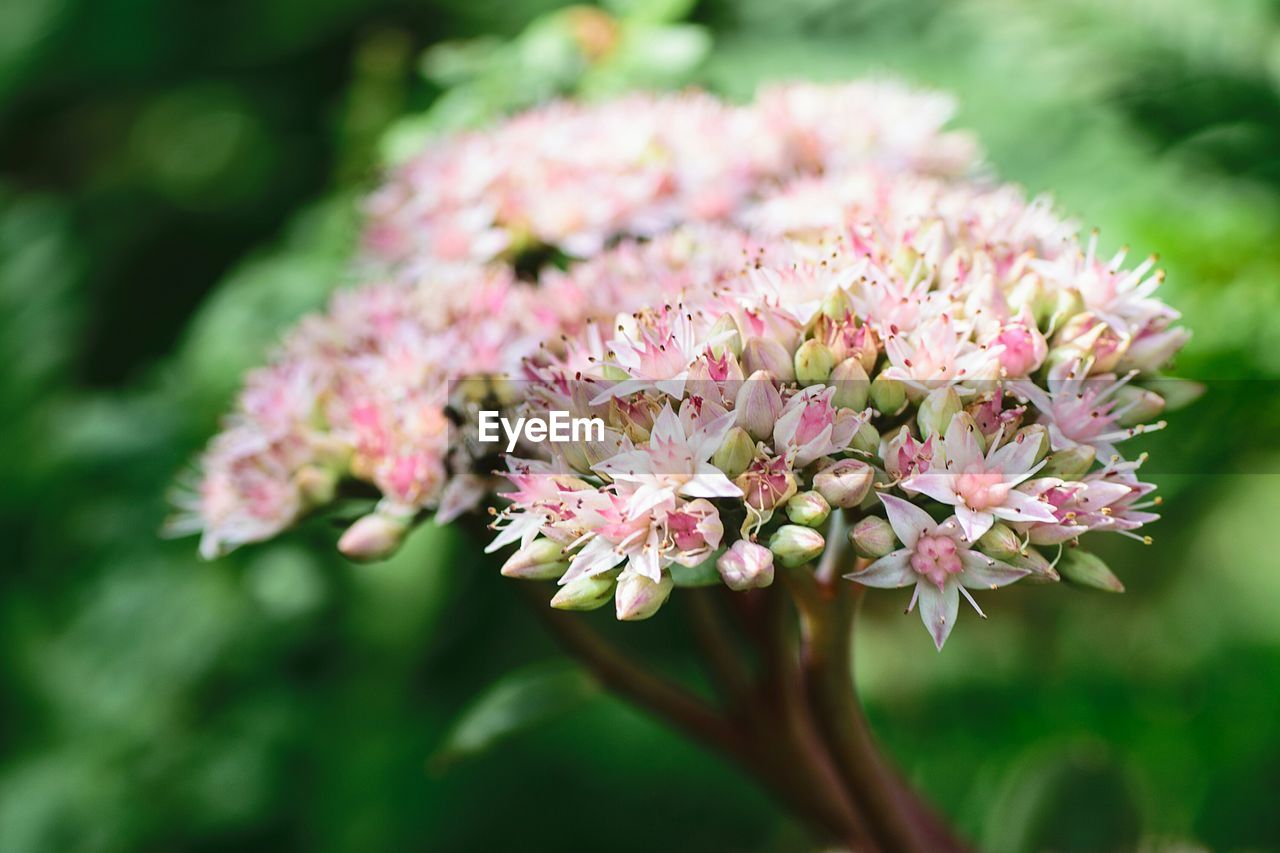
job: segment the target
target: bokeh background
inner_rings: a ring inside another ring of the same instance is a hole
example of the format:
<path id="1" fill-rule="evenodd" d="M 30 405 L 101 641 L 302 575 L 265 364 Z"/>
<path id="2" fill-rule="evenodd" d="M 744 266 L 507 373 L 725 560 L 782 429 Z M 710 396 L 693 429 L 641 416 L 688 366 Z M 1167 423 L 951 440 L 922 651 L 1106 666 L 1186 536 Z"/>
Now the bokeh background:
<path id="1" fill-rule="evenodd" d="M 988 849 L 1280 849 L 1280 109 L 1280 5 L 1273 0 L 615 0 L 585 11 L 540 0 L 8 0 L 0 5 L 0 780 L 0 852 L 155 850 L 795 849 L 808 843 L 801 829 L 732 769 L 605 695 L 558 656 L 501 579 L 441 531 L 425 526 L 392 561 L 357 568 L 333 555 L 334 531 L 322 522 L 210 564 L 195 559 L 195 542 L 159 539 L 169 486 L 214 429 L 244 369 L 260 361 L 281 329 L 349 281 L 357 201 L 385 164 L 438 133 L 560 94 L 600 97 L 630 87 L 700 86 L 746 98 L 761 80 L 887 72 L 954 91 L 998 174 L 1054 195 L 1111 249 L 1161 252 L 1167 296 L 1196 331 L 1178 371 L 1207 383 L 1208 393 L 1147 441 L 1167 504 L 1152 547 L 1117 538 L 1104 553 L 1129 587 L 1123 597 L 1041 586 L 1016 587 L 990 600 L 990 622 L 969 621 L 939 656 L 892 594 L 874 596 L 859 637 L 860 682 L 876 729 L 909 774 L 969 836 Z M 676 606 L 623 635 L 692 680 Z"/>

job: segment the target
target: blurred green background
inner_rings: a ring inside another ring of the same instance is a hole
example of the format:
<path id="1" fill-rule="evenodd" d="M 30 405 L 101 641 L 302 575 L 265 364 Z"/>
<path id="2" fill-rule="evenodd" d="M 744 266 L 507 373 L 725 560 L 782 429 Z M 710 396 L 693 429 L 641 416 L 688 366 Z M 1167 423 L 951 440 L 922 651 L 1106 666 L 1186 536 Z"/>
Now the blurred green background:
<path id="1" fill-rule="evenodd" d="M 335 533 L 322 522 L 211 564 L 196 560 L 194 542 L 158 539 L 169 485 L 215 428 L 244 369 L 258 362 L 281 329 L 349 281 L 356 201 L 386 163 L 443 129 L 473 124 L 562 92 L 597 97 L 627 88 L 699 85 L 742 98 L 764 79 L 838 79 L 878 70 L 954 91 L 998 172 L 1035 192 L 1050 190 L 1111 248 L 1160 252 L 1169 276 L 1165 294 L 1196 331 L 1178 373 L 1208 382 L 1208 395 L 1147 441 L 1167 505 L 1152 548 L 1118 538 L 1103 551 L 1129 587 L 1124 597 L 1031 585 L 989 597 L 990 622 L 970 619 L 938 656 L 892 594 L 874 596 L 859 633 L 859 675 L 874 725 L 910 775 L 969 836 L 988 849 L 1280 849 L 1280 560 L 1275 521 L 1280 502 L 1280 5 L 1272 0 L 861 0 L 613 0 L 600 14 L 534 0 L 9 0 L 0 6 L 0 523 L 7 556 L 0 578 L 0 853 L 147 850 L 797 849 L 804 832 L 732 769 L 604 695 L 561 661 L 501 579 L 442 532 L 427 526 L 389 563 L 352 567 L 331 553 Z M 677 605 L 619 636 L 652 649 L 671 671 L 694 678 Z M 541 689 L 541 725 L 515 726 L 510 699 Z M 603 25 L 614 35 L 612 51 L 584 49 Z"/>

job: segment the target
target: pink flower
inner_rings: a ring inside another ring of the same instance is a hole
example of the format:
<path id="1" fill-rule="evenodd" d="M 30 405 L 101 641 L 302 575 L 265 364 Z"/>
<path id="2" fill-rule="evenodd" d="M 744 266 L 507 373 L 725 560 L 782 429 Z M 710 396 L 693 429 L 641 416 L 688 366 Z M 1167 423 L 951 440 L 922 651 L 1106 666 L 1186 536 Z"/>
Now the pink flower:
<path id="1" fill-rule="evenodd" d="M 833 386 L 809 386 L 788 399 L 774 427 L 773 436 L 774 447 L 796 467 L 803 467 L 818 458 L 845 450 L 860 426 L 866 421 L 867 413 L 857 414 L 847 409 L 836 409 L 831 402 L 836 390 Z"/>
<path id="2" fill-rule="evenodd" d="M 971 549 L 954 516 L 939 524 L 920 508 L 900 498 L 881 494 L 889 522 L 904 547 L 890 553 L 861 570 L 844 576 L 849 579 L 867 586 L 882 588 L 898 588 L 913 584 L 915 588 L 908 610 L 914 609 L 918 601 L 922 621 L 941 650 L 957 619 L 959 598 L 962 594 L 981 616 L 985 615 L 969 593 L 968 589 L 994 589 L 1017 581 L 1030 572 L 995 561 Z"/>
<path id="3" fill-rule="evenodd" d="M 677 495 L 693 497 L 739 497 L 743 492 L 709 461 L 734 425 L 735 414 L 728 412 L 712 416 L 700 425 L 687 424 L 666 404 L 656 419 L 647 445 L 623 452 L 593 467 L 615 482 L 632 484 L 635 490 L 627 495 L 627 518 L 637 518 L 659 505 L 671 501 Z"/>
<path id="4" fill-rule="evenodd" d="M 955 508 L 956 517 L 968 541 L 975 541 L 989 529 L 997 518 L 1006 520 L 1054 522 L 1055 518 L 1050 506 L 1015 488 L 1045 464 L 1034 462 L 1039 449 L 1034 442 L 1020 440 L 1020 436 L 1000 446 L 1000 433 L 992 440 L 990 449 L 985 455 L 972 426 L 956 416 L 946 431 L 941 450 L 945 460 L 941 468 L 935 466 L 925 473 L 917 473 L 902 482 L 905 491 L 922 493 Z"/>

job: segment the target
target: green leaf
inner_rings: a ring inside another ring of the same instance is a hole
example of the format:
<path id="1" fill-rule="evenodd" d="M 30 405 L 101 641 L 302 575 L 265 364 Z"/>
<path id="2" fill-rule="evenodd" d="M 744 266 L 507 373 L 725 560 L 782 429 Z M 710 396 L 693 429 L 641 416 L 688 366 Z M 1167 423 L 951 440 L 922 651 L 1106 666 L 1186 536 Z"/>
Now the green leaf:
<path id="1" fill-rule="evenodd" d="M 600 694 L 602 688 L 591 675 L 573 664 L 551 662 L 529 666 L 504 675 L 475 700 L 459 717 L 430 761 L 433 768 L 443 770 L 457 762 L 482 753 L 501 740 L 571 711 Z"/>
<path id="2" fill-rule="evenodd" d="M 1057 570 L 1063 579 L 1073 584 L 1116 593 L 1124 592 L 1124 585 L 1101 559 L 1095 555 L 1077 548 L 1071 548 L 1066 550 L 1057 565 Z"/>

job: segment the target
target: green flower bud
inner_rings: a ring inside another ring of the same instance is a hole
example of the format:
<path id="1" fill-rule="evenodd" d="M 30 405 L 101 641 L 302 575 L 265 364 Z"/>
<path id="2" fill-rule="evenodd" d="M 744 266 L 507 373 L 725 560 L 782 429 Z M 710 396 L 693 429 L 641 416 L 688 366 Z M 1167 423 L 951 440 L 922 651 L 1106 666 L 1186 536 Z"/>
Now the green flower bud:
<path id="1" fill-rule="evenodd" d="M 629 574 L 617 583 L 615 598 L 616 617 L 621 621 L 638 621 L 646 619 L 655 614 L 667 600 L 674 585 L 673 579 L 664 573 L 659 581 L 655 582 L 640 574 Z"/>
<path id="2" fill-rule="evenodd" d="M 1125 591 L 1124 585 L 1099 557 L 1078 548 L 1067 548 L 1058 564 L 1058 571 L 1063 579 L 1074 584 L 1110 592 L 1120 593 Z"/>
<path id="3" fill-rule="evenodd" d="M 1088 472 L 1096 459 L 1096 450 L 1089 445 L 1077 445 L 1047 455 L 1046 464 L 1040 470 L 1037 475 L 1043 477 L 1055 477 L 1067 480 L 1078 480 Z"/>
<path id="4" fill-rule="evenodd" d="M 561 587 L 551 600 L 550 606 L 560 610 L 586 611 L 598 609 L 608 602 L 613 596 L 616 583 L 616 572 L 611 571 L 591 576 L 580 577 Z"/>
<path id="5" fill-rule="evenodd" d="M 778 560 L 784 567 L 793 568 L 806 564 L 822 553 L 826 544 L 822 534 L 810 528 L 794 524 L 782 525 L 769 539 L 769 548 Z"/>
<path id="6" fill-rule="evenodd" d="M 855 550 L 861 556 L 873 559 L 885 556 L 897 548 L 898 544 L 895 533 L 887 520 L 878 516 L 866 516 L 858 521 L 849 532 L 849 539 Z"/>
<path id="7" fill-rule="evenodd" d="M 742 364 L 745 374 L 750 375 L 762 369 L 775 380 L 785 384 L 796 380 L 792 356 L 782 344 L 770 338 L 752 337 L 746 341 L 742 355 Z"/>
<path id="8" fill-rule="evenodd" d="M 1023 582 L 1031 583 L 1047 583 L 1056 582 L 1060 579 L 1059 575 L 1047 558 L 1037 549 L 1029 547 L 1024 550 L 1003 561 L 1009 565 L 1026 570 L 1030 572 Z"/>
<path id="9" fill-rule="evenodd" d="M 989 557 L 1003 562 L 1014 558 L 1021 554 L 1023 549 L 1022 539 L 1012 529 L 1002 522 L 997 521 L 975 544 L 977 550 Z"/>
<path id="10" fill-rule="evenodd" d="M 850 445 L 851 449 L 872 455 L 878 455 L 881 438 L 879 431 L 869 422 L 861 425 L 851 441 Z"/>
<path id="11" fill-rule="evenodd" d="M 837 389 L 831 403 L 838 408 L 847 408 L 859 411 L 865 409 L 870 390 L 870 380 L 865 370 L 857 358 L 848 358 L 838 364 L 831 372 L 828 383 Z"/>
<path id="12" fill-rule="evenodd" d="M 852 306 L 847 293 L 840 287 L 828 294 L 822 302 L 821 313 L 832 320 L 841 321 L 851 312 Z"/>
<path id="13" fill-rule="evenodd" d="M 831 506 L 842 508 L 852 508 L 858 506 L 868 494 L 874 480 L 875 472 L 871 465 L 859 460 L 843 459 L 836 462 L 816 473 L 813 480 L 814 487 Z"/>
<path id="14" fill-rule="evenodd" d="M 823 495 L 815 491 L 807 491 L 796 494 L 789 499 L 785 507 L 787 516 L 792 522 L 809 527 L 820 527 L 827 519 L 831 510 L 831 506 Z"/>
<path id="15" fill-rule="evenodd" d="M 1164 399 L 1158 394 L 1147 389 L 1126 384 L 1118 390 L 1115 395 L 1117 406 L 1116 410 L 1119 415 L 1118 423 L 1124 427 L 1132 427 L 1149 423 L 1163 413 L 1166 404 Z"/>
<path id="16" fill-rule="evenodd" d="M 875 377 L 870 386 L 870 400 L 876 411 L 884 415 L 895 415 L 903 409 L 907 402 L 906 387 L 901 381 L 887 378 L 881 373 Z"/>
<path id="17" fill-rule="evenodd" d="M 803 386 L 825 383 L 830 375 L 835 365 L 835 357 L 829 348 L 820 341 L 811 339 L 804 342 L 797 350 L 794 357 L 795 379 Z"/>
<path id="18" fill-rule="evenodd" d="M 729 314 L 724 314 L 712 327 L 709 334 L 712 339 L 724 335 L 724 340 L 712 345 L 712 353 L 718 359 L 728 350 L 735 358 L 741 356 L 743 351 L 742 337 L 736 320 Z"/>
<path id="19" fill-rule="evenodd" d="M 721 445 L 712 457 L 712 464 L 721 471 L 730 479 L 734 479 L 745 472 L 754 458 L 756 447 L 752 437 L 741 427 L 734 427 L 729 431 Z"/>
<path id="20" fill-rule="evenodd" d="M 953 387 L 948 386 L 931 390 L 921 402 L 915 418 L 922 438 L 926 440 L 933 435 L 944 436 L 954 416 L 963 410 L 962 402 Z"/>
<path id="21" fill-rule="evenodd" d="M 547 538 L 538 538 L 512 555 L 501 568 L 501 574 L 510 578 L 533 580 L 546 580 L 559 579 L 569 567 L 569 562 L 560 543 Z"/>

